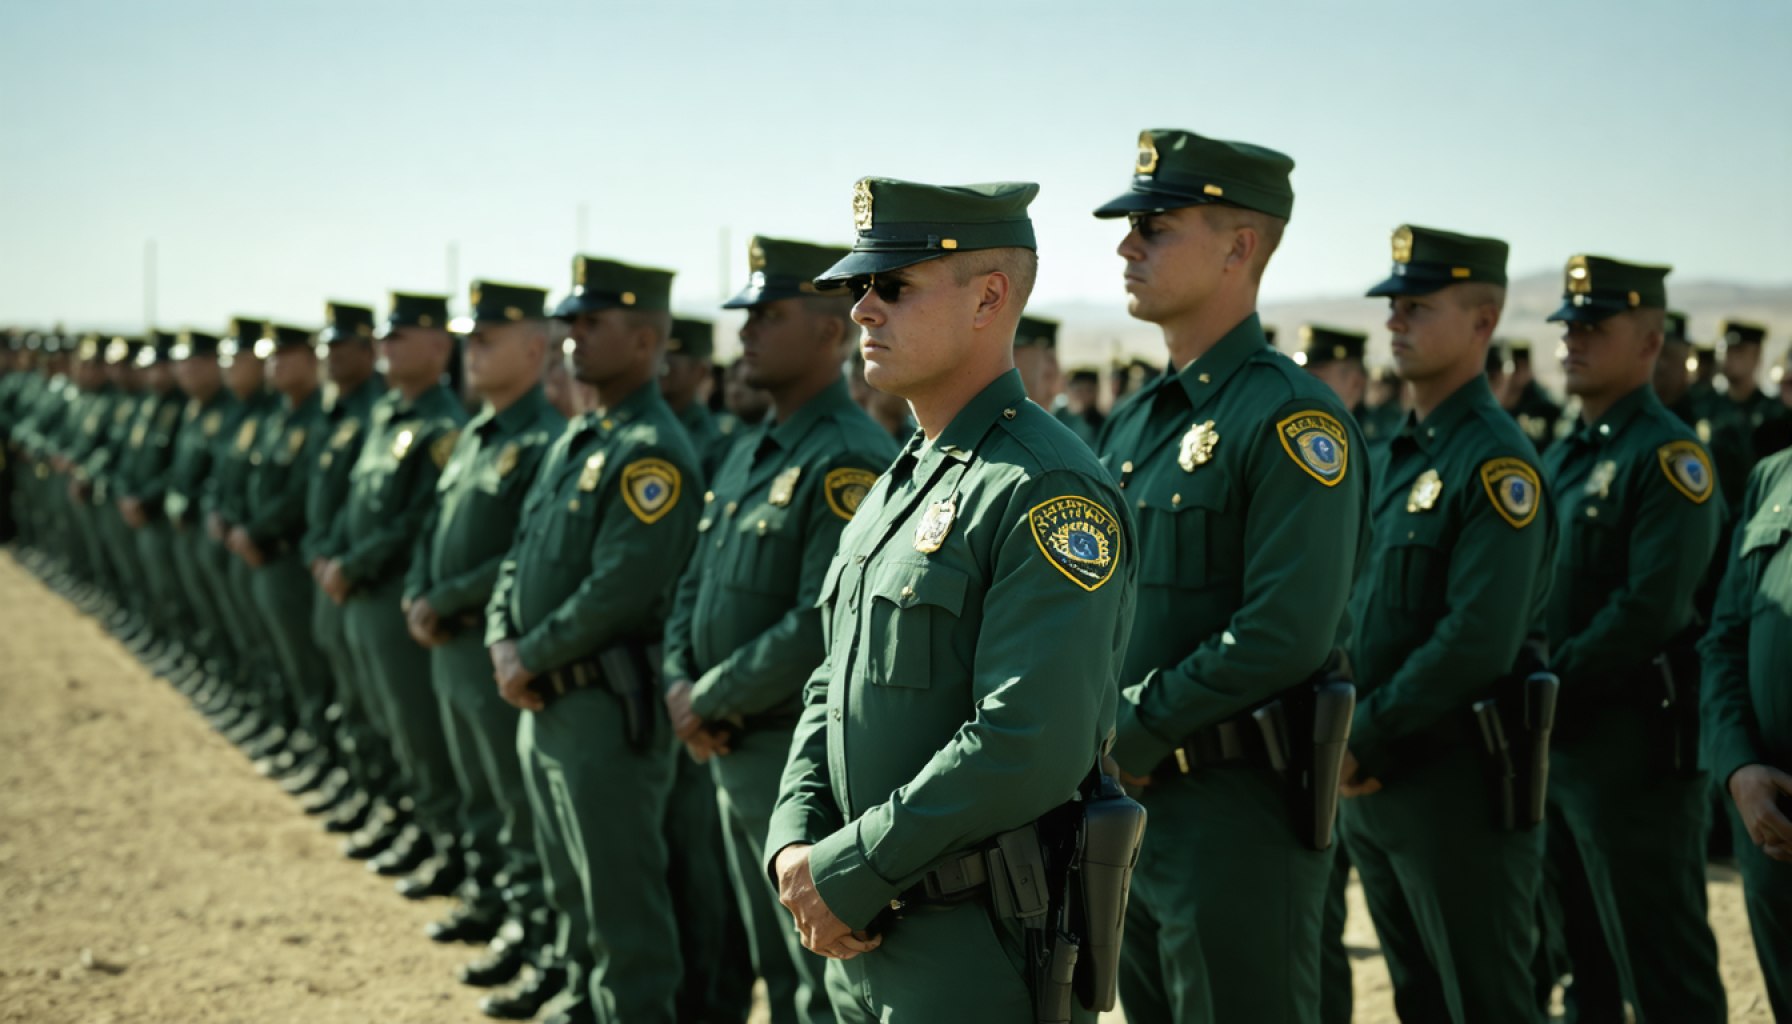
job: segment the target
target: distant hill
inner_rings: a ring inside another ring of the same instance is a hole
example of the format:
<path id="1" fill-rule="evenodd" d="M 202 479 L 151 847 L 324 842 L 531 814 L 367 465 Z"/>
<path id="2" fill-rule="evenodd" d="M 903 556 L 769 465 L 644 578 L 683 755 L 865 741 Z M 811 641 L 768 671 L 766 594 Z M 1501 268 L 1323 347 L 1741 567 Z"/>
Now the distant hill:
<path id="1" fill-rule="evenodd" d="M 1688 313 L 1691 333 L 1698 341 L 1714 341 L 1718 322 L 1727 316 L 1764 323 L 1769 329 L 1766 366 L 1785 351 L 1792 328 L 1792 285 L 1750 286 L 1718 281 L 1677 282 L 1670 278 L 1669 291 L 1675 309 Z M 1155 361 L 1164 358 L 1157 328 L 1128 318 L 1121 298 L 1111 304 L 1079 303 L 1039 307 L 1038 313 L 1063 320 L 1060 337 L 1060 362 L 1066 367 L 1085 365 L 1105 366 L 1113 357 L 1138 355 Z M 1389 360 L 1384 301 L 1344 296 L 1268 304 L 1261 312 L 1265 323 L 1278 329 L 1280 348 L 1292 351 L 1300 324 L 1311 322 L 1369 332 L 1369 359 L 1372 365 L 1385 365 Z M 1522 276 L 1511 283 L 1499 336 L 1529 339 L 1540 358 L 1536 359 L 1538 377 L 1554 387 L 1561 379 L 1554 353 L 1560 337 L 1560 328 L 1544 319 L 1560 305 L 1561 275 L 1551 271 Z"/>

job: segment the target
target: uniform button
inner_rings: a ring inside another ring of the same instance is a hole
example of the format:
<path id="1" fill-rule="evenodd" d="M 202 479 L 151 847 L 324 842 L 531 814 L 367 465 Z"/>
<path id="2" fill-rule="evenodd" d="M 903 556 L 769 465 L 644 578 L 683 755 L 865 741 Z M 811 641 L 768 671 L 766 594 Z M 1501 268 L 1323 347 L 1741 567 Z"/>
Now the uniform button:
<path id="1" fill-rule="evenodd" d="M 1410 540 L 1415 539 L 1416 535 L 1416 531 L 1409 531 L 1407 535 L 1407 539 Z"/>
<path id="2" fill-rule="evenodd" d="M 1121 468 L 1123 473 L 1131 473 L 1134 468 L 1134 464 L 1130 460 L 1123 463 Z"/>
<path id="3" fill-rule="evenodd" d="M 568 502 L 568 511 L 578 511 L 580 507 L 580 503 L 578 499 L 573 499 Z"/>
<path id="4" fill-rule="evenodd" d="M 1206 384 L 1211 383 L 1211 378 L 1209 374 L 1205 373 L 1200 373 L 1197 378 L 1200 384 Z"/>
<path id="5" fill-rule="evenodd" d="M 738 503 L 731 501 L 725 505 L 724 510 L 725 514 L 732 516 L 737 511 Z"/>
<path id="6" fill-rule="evenodd" d="M 913 586 L 905 585 L 900 592 L 900 596 L 905 600 L 910 599 L 914 596 Z"/>
<path id="7" fill-rule="evenodd" d="M 1599 429 L 1599 433 L 1603 436 L 1609 436 L 1611 432 L 1611 428 L 1609 424 L 1602 424 Z"/>
<path id="8" fill-rule="evenodd" d="M 1588 507 L 1586 510 L 1586 514 L 1588 518 L 1596 518 L 1599 510 L 1595 507 Z"/>
<path id="9" fill-rule="evenodd" d="M 1772 511 L 1776 513 L 1780 512 L 1782 509 L 1781 505 L 1777 504 L 1773 506 Z"/>
<path id="10" fill-rule="evenodd" d="M 607 431 L 613 427 L 613 420 L 607 418 L 602 420 L 600 426 Z"/>
<path id="11" fill-rule="evenodd" d="M 1137 506 L 1140 510 L 1146 508 L 1146 504 L 1145 500 L 1141 499 L 1137 502 Z"/>
<path id="12" fill-rule="evenodd" d="M 867 556 L 864 554 L 860 554 L 854 557 L 855 564 L 863 566 L 867 560 Z"/>
<path id="13" fill-rule="evenodd" d="M 1014 408 L 1006 408 L 1003 412 L 1004 419 L 1012 420 L 1016 417 L 1017 413 Z"/>
<path id="14" fill-rule="evenodd" d="M 763 537 L 769 532 L 769 523 L 765 520 L 759 520 L 757 523 L 757 533 Z"/>
<path id="15" fill-rule="evenodd" d="M 836 721 L 841 720 L 841 712 L 839 708 L 834 708 L 831 712 L 832 718 Z"/>
<path id="16" fill-rule="evenodd" d="M 1177 493 L 1172 495 L 1172 506 L 1179 506 L 1182 500 L 1180 493 Z"/>
<path id="17" fill-rule="evenodd" d="M 706 504 L 714 501 L 715 497 L 713 490 L 709 491 L 706 491 L 704 498 Z"/>

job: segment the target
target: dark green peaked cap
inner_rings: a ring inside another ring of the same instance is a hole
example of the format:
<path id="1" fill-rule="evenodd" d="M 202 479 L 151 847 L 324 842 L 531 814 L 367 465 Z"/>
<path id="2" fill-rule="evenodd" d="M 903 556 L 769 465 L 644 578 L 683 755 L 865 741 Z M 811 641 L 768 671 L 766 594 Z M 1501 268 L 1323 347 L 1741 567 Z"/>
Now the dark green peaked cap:
<path id="1" fill-rule="evenodd" d="M 1402 225 L 1393 232 L 1391 242 L 1393 265 L 1390 277 L 1365 293 L 1372 297 L 1430 294 L 1454 284 L 1477 282 L 1503 285 L 1507 283 L 1506 265 L 1509 245 L 1498 239 L 1472 236 L 1412 225 Z"/>
<path id="2" fill-rule="evenodd" d="M 836 292 L 837 288 L 823 289 L 814 284 L 816 277 L 848 255 L 848 248 L 758 236 L 754 236 L 749 243 L 749 281 L 740 292 L 723 304 L 723 308 L 746 308 L 783 299 Z"/>
<path id="3" fill-rule="evenodd" d="M 235 342 L 238 348 L 246 348 L 261 338 L 267 327 L 267 320 L 239 316 L 232 318 L 226 330 L 224 339 Z"/>
<path id="4" fill-rule="evenodd" d="M 1365 356 L 1367 336 L 1362 333 L 1328 326 L 1305 324 L 1299 330 L 1301 348 L 1291 356 L 1297 364 L 1310 368 L 1332 362 L 1350 360 L 1361 362 Z"/>
<path id="5" fill-rule="evenodd" d="M 666 351 L 682 354 L 693 358 L 704 359 L 713 357 L 713 323 L 705 320 L 679 317 L 674 318 Z"/>
<path id="6" fill-rule="evenodd" d="M 143 344 L 134 357 L 137 366 L 145 368 L 174 360 L 173 351 L 177 342 L 177 337 L 174 333 L 152 328 L 147 334 Z"/>
<path id="7" fill-rule="evenodd" d="M 261 339 L 255 343 L 254 352 L 258 358 L 266 358 L 278 351 L 297 349 L 312 350 L 317 333 L 309 329 L 291 325 L 269 323 Z"/>
<path id="8" fill-rule="evenodd" d="M 217 335 L 193 330 L 185 330 L 180 333 L 171 356 L 175 361 L 182 361 L 193 357 L 216 356 L 219 352 L 221 340 Z"/>
<path id="9" fill-rule="evenodd" d="M 595 312 L 611 308 L 626 308 L 649 311 L 668 311 L 670 307 L 670 290 L 676 272 L 632 265 L 612 260 L 577 254 L 573 259 L 573 289 L 551 313 L 555 318 L 570 319 L 582 312 Z"/>
<path id="10" fill-rule="evenodd" d="M 1726 349 L 1733 347 L 1750 346 L 1759 346 L 1764 342 L 1767 332 L 1765 327 L 1758 324 L 1732 319 L 1720 321 L 1718 334 Z"/>
<path id="11" fill-rule="evenodd" d="M 472 282 L 469 288 L 469 306 L 471 318 L 475 323 L 510 322 L 546 319 L 547 288 L 479 279 Z"/>
<path id="12" fill-rule="evenodd" d="M 1628 263 L 1600 256 L 1576 255 L 1568 260 L 1564 273 L 1564 305 L 1548 318 L 1551 322 L 1595 323 L 1632 309 L 1667 309 L 1665 278 L 1671 271 L 1670 267 Z"/>
<path id="13" fill-rule="evenodd" d="M 386 324 L 381 336 L 389 335 L 393 330 L 404 327 L 414 327 L 447 330 L 450 320 L 448 296 L 434 293 L 416 293 L 392 291 Z M 477 281 L 474 286 L 476 295 L 478 286 Z"/>
<path id="14" fill-rule="evenodd" d="M 937 186 L 869 176 L 856 182 L 852 206 L 857 237 L 849 253 L 814 279 L 821 288 L 845 283 L 852 278 L 898 269 L 956 252 L 998 248 L 1036 249 L 1034 230 L 1026 209 L 1040 188 L 1034 183 L 1005 182 L 956 186 Z"/>
<path id="15" fill-rule="evenodd" d="M 1688 317 L 1684 312 L 1670 310 L 1665 314 L 1664 325 L 1664 341 L 1668 343 L 1675 343 L 1685 345 L 1691 345 L 1691 340 L 1687 328 Z"/>
<path id="16" fill-rule="evenodd" d="M 1289 177 L 1295 162 L 1286 154 L 1256 145 L 1207 138 L 1191 132 L 1171 129 L 1149 129 L 1140 133 L 1131 189 L 1095 210 L 1095 217 L 1107 218 L 1214 203 L 1229 204 L 1287 220 L 1291 214 L 1294 196 Z"/>
<path id="17" fill-rule="evenodd" d="M 1057 336 L 1060 325 L 1058 321 L 1024 315 L 1019 320 L 1015 336 L 1014 347 L 1021 348 L 1036 346 L 1054 350 L 1057 345 Z"/>
<path id="18" fill-rule="evenodd" d="M 326 303 L 325 326 L 318 336 L 318 343 L 331 345 L 352 340 L 371 340 L 374 336 L 375 315 L 372 308 L 343 302 L 330 301 Z"/>

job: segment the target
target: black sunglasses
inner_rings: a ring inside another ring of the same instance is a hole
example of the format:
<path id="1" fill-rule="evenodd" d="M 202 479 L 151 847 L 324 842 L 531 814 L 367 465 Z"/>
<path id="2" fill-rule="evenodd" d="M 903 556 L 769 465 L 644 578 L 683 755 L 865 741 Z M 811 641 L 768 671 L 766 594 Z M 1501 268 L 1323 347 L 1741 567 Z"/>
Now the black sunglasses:
<path id="1" fill-rule="evenodd" d="M 908 286 L 908 282 L 899 276 L 882 276 L 871 274 L 850 279 L 846 285 L 855 303 L 863 298 L 867 292 L 875 291 L 879 299 L 886 304 L 894 304 L 899 301 L 904 288 Z"/>

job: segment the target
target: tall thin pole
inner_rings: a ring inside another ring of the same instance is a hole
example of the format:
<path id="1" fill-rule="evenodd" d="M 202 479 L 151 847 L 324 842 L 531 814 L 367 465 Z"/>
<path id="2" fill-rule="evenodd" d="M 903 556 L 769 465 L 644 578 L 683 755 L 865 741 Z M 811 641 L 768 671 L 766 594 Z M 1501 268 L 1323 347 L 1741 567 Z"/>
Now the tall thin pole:
<path id="1" fill-rule="evenodd" d="M 157 252 L 155 239 L 146 239 L 144 251 L 143 282 L 144 321 L 145 330 L 153 328 L 156 322 L 157 306 Z"/>

